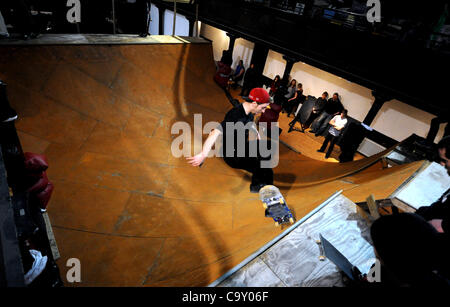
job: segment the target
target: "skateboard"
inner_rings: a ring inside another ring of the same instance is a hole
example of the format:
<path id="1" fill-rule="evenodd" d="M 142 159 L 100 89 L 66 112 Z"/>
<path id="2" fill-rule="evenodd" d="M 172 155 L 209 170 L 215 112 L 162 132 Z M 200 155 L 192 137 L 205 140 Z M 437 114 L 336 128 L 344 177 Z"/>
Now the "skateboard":
<path id="1" fill-rule="evenodd" d="M 292 214 L 286 203 L 286 202 L 280 191 L 276 186 L 271 185 L 267 185 L 260 189 L 259 193 L 259 197 L 262 202 L 265 209 L 265 217 L 272 217 L 275 222 L 275 226 L 280 226 L 278 225 L 289 223 L 294 224 L 294 219 Z"/>

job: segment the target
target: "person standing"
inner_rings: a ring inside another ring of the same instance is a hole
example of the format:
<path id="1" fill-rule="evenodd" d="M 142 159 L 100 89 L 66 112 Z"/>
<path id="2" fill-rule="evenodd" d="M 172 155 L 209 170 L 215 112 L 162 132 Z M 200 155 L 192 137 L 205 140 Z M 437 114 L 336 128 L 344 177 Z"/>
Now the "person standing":
<path id="1" fill-rule="evenodd" d="M 286 94 L 283 97 L 282 106 L 283 112 L 288 108 L 288 104 L 287 103 L 289 100 L 290 99 L 294 97 L 296 90 L 297 86 L 297 82 L 294 78 L 290 83 L 286 90 Z"/>
<path id="2" fill-rule="evenodd" d="M 303 92 L 302 83 L 298 83 L 297 88 L 297 89 L 294 96 L 290 99 L 288 100 L 287 105 L 287 113 L 288 113 L 287 117 L 290 117 L 291 114 L 296 111 L 300 104 L 302 104 L 304 101 L 305 97 L 303 94 Z"/>
<path id="3" fill-rule="evenodd" d="M 341 133 L 342 129 L 346 126 L 347 122 L 347 110 L 344 109 L 340 114 L 335 116 L 331 119 L 329 123 L 331 126 L 325 139 L 321 147 L 321 148 L 316 151 L 324 153 L 327 146 L 329 142 L 331 144 L 330 145 L 326 153 L 325 158 L 325 160 L 329 158 L 333 150 L 335 144 L 337 140 Z"/>
<path id="4" fill-rule="evenodd" d="M 257 73 L 255 70 L 254 64 L 252 63 L 245 73 L 244 78 L 243 86 L 241 91 L 240 96 L 247 97 L 249 94 L 250 90 L 256 87 L 258 82 Z"/>

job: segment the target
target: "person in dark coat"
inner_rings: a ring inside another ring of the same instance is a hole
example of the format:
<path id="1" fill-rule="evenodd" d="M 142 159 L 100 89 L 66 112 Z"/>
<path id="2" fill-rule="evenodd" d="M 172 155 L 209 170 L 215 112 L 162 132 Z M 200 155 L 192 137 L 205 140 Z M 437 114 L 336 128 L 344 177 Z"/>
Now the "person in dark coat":
<path id="1" fill-rule="evenodd" d="M 401 213 L 393 215 L 385 215 L 374 221 L 371 227 L 370 231 L 376 256 L 380 261 L 382 267 L 380 279 L 381 283 L 387 286 L 449 286 L 448 265 L 448 247 L 439 235 L 438 231 L 423 218 L 419 215 L 414 213 Z"/>
<path id="2" fill-rule="evenodd" d="M 277 123 L 279 118 L 279 115 L 282 109 L 280 101 L 280 99 L 275 99 L 274 102 L 269 105 L 261 116 L 258 122 L 258 124 L 262 123 L 266 123 L 267 127 L 266 129 L 266 133 L 267 137 L 271 138 L 271 133 L 272 123 Z"/>
<path id="3" fill-rule="evenodd" d="M 296 92 L 295 93 L 293 97 L 287 101 L 286 106 L 287 104 L 286 109 L 288 114 L 287 117 L 290 117 L 291 114 L 296 111 L 299 106 L 299 105 L 303 103 L 306 97 L 303 94 L 303 92 L 302 83 L 298 83 Z"/>
<path id="4" fill-rule="evenodd" d="M 252 63 L 245 73 L 244 78 L 242 89 L 240 95 L 240 96 L 247 97 L 249 94 L 250 90 L 256 87 L 257 87 L 258 81 L 258 76 L 253 63 Z"/>
<path id="5" fill-rule="evenodd" d="M 188 163 L 194 166 L 201 166 L 209 154 L 220 135 L 222 135 L 222 149 L 224 162 L 231 167 L 237 169 L 242 169 L 252 173 L 252 181 L 250 185 L 250 192 L 254 193 L 258 193 L 263 186 L 273 184 L 273 171 L 271 167 L 268 167 L 262 162 L 271 157 L 265 157 L 257 153 L 256 156 L 251 154 L 251 148 L 255 145 L 258 150 L 259 137 L 256 142 L 250 141 L 249 134 L 250 131 L 244 127 L 250 127 L 257 132 L 253 122 L 254 116 L 264 113 L 270 102 L 270 97 L 266 90 L 262 88 L 253 88 L 248 97 L 251 102 L 246 101 L 238 105 L 227 112 L 224 119 L 218 127 L 212 130 L 210 134 L 204 143 L 201 152 L 193 157 L 187 158 Z M 243 138 L 238 136 L 243 133 Z"/>
<path id="6" fill-rule="evenodd" d="M 310 115 L 306 121 L 303 126 L 304 129 L 308 128 L 315 119 L 321 114 L 325 107 L 328 97 L 328 93 L 325 91 L 322 95 L 322 96 L 317 99 Z"/>
<path id="7" fill-rule="evenodd" d="M 313 107 L 310 115 L 304 124 L 301 123 L 303 130 L 309 127 L 309 126 L 322 112 L 327 102 L 328 94 L 327 92 L 324 92 L 321 97 L 316 100 Z M 294 127 L 297 122 L 300 122 L 301 113 L 299 112 L 298 112 L 295 117 L 289 124 L 290 128 L 289 127 L 288 133 L 294 130 Z"/>

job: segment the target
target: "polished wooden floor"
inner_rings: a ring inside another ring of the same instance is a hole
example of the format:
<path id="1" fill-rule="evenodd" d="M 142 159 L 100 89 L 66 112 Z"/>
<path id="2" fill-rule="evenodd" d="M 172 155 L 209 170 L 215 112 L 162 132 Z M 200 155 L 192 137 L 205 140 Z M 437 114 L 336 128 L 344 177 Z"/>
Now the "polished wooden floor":
<path id="1" fill-rule="evenodd" d="M 172 156 L 171 145 L 175 136 L 171 132 L 172 124 L 181 121 L 194 124 L 194 114 L 202 114 L 203 123 L 221 120 L 231 105 L 223 93 L 212 80 L 215 70 L 211 43 L 185 41 L 174 43 L 95 45 L 60 45 L 0 46 L 0 78 L 8 83 L 9 100 L 20 116 L 16 124 L 24 150 L 45 154 L 49 161 L 48 176 L 56 186 L 48 210 L 61 256 L 58 262 L 64 280 L 67 269 L 66 263 L 69 258 L 77 258 L 81 260 L 82 282 L 73 286 L 206 286 L 233 267 L 282 231 L 266 218 L 257 194 L 249 193 L 250 176 L 243 171 L 231 169 L 219 158 L 209 158 L 202 168 L 192 168 L 184 159 Z M 300 146 L 301 156 L 285 146 L 280 146 L 280 163 L 275 169 L 275 184 L 280 188 L 298 220 L 339 189 L 344 190 L 343 194 L 354 202 L 363 201 L 372 192 L 376 198 L 385 198 L 419 167 L 420 162 L 382 170 L 378 162 L 380 155 L 347 163 L 323 162 L 313 154 L 321 143 L 306 135 L 286 134 L 287 138 L 281 140 Z M 204 136 L 195 136 L 196 143 L 205 140 Z"/>

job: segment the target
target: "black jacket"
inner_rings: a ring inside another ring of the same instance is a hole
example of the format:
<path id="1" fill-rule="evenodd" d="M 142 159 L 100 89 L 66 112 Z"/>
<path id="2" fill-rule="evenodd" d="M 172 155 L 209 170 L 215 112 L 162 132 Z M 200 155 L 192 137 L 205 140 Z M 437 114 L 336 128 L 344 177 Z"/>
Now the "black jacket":
<path id="1" fill-rule="evenodd" d="M 248 68 L 244 76 L 244 86 L 247 87 L 255 87 L 258 82 L 258 75 L 254 68 Z"/>
<path id="2" fill-rule="evenodd" d="M 442 219 L 442 227 L 447 237 L 449 237 L 450 231 L 450 189 L 443 194 L 439 200 L 435 202 L 431 205 L 427 207 L 421 207 L 415 212 L 425 219 L 425 220 Z"/>
<path id="3" fill-rule="evenodd" d="M 324 111 L 329 114 L 332 115 L 336 113 L 340 112 L 345 109 L 339 99 L 335 101 L 334 101 L 331 97 L 325 105 L 324 110 Z"/>
<path id="4" fill-rule="evenodd" d="M 327 100 L 322 98 L 323 97 L 319 97 L 316 101 L 314 105 L 314 107 L 316 111 L 316 113 L 321 113 L 324 109 L 327 102 Z"/>

